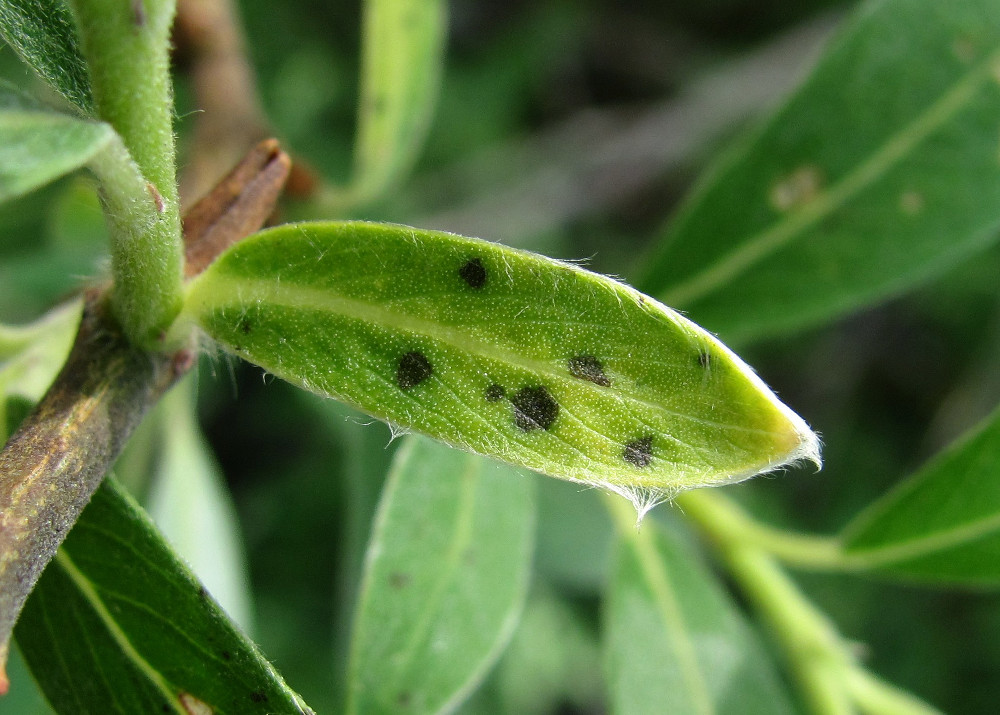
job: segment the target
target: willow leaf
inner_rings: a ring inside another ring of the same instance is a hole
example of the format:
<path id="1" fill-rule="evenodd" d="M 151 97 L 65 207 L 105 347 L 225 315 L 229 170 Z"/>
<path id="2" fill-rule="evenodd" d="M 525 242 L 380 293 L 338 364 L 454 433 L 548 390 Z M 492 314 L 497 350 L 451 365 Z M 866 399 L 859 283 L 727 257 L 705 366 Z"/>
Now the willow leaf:
<path id="1" fill-rule="evenodd" d="M 64 0 L 4 0 L 0 5 L 0 35 L 34 71 L 76 107 L 86 113 L 93 113 L 93 100 L 87 67 L 81 53 L 72 15 L 69 8 Z"/>
<path id="2" fill-rule="evenodd" d="M 857 566 L 907 578 L 993 587 L 1000 581 L 1000 421 L 999 409 L 974 430 L 942 452 L 926 466 L 873 504 L 846 526 L 843 536 L 847 555 Z"/>
<path id="3" fill-rule="evenodd" d="M 376 195 L 410 167 L 427 133 L 437 97 L 447 29 L 447 4 L 442 0 L 366 0 L 363 26 L 364 62 L 362 77 L 362 94 L 358 112 L 358 135 L 355 150 L 354 189 L 361 200 Z"/>
<path id="4" fill-rule="evenodd" d="M 86 165 L 114 139 L 114 132 L 109 125 L 24 105 L 7 87 L 0 86 L 0 201 L 9 200 L 34 190 L 63 175 Z"/>
<path id="5" fill-rule="evenodd" d="M 1000 110 L 997 69 L 1000 58 L 1000 5 L 990 0 L 943 3 L 887 0 L 865 3 L 832 42 L 802 86 L 758 132 L 709 172 L 669 226 L 657 251 L 646 260 L 641 288 L 684 310 L 730 339 L 758 339 L 764 334 L 791 330 L 869 305 L 929 279 L 994 243 L 1000 223 L 1000 174 L 997 170 L 996 118 Z"/>
<path id="6" fill-rule="evenodd" d="M 629 496 L 640 509 L 682 489 L 735 482 L 798 459 L 818 457 L 816 438 L 801 419 L 782 404 L 741 360 L 708 333 L 671 310 L 620 283 L 574 266 L 478 240 L 399 226 L 349 222 L 288 225 L 264 231 L 233 247 L 189 285 L 181 326 L 193 320 L 227 349 L 306 389 L 346 401 L 390 423 L 416 429 L 451 444 L 562 478 L 602 486 Z"/>
<path id="7" fill-rule="evenodd" d="M 60 713 L 203 713 L 248 715 L 254 713 L 311 713 L 254 646 L 227 617 L 165 543 L 151 520 L 114 481 L 108 478 L 98 490 L 30 596 L 15 630 L 18 645 L 47 698 Z"/>
<path id="8" fill-rule="evenodd" d="M 455 451 L 422 437 L 410 436 L 396 456 L 379 508 L 367 554 L 349 662 L 347 713 L 401 712 L 416 713 L 452 712 L 483 679 L 512 635 L 522 609 L 531 570 L 535 510 L 533 481 L 509 468 L 503 468 L 480 457 Z"/>

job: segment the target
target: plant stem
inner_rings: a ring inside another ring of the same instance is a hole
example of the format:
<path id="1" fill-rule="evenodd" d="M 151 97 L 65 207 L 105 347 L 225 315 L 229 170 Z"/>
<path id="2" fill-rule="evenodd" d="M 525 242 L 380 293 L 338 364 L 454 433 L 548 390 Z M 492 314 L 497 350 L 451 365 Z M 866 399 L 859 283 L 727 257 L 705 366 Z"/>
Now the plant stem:
<path id="1" fill-rule="evenodd" d="M 115 314 L 132 341 L 146 348 L 153 347 L 179 311 L 181 303 L 182 249 L 179 207 L 175 174 L 175 156 L 172 123 L 173 106 L 169 69 L 169 34 L 174 12 L 173 0 L 71 0 L 89 73 L 98 117 L 114 126 L 143 178 L 140 185 L 125 186 L 126 177 L 109 170 L 107 162 L 99 177 L 104 181 L 111 177 L 117 181 L 116 192 L 128 200 L 117 203 L 108 199 L 108 192 L 102 192 L 111 236 L 112 268 L 115 282 L 112 297 Z M 156 221 L 136 222 L 147 214 L 146 205 L 154 205 Z"/>
<path id="2" fill-rule="evenodd" d="M 853 570 L 861 566 L 843 552 L 841 544 L 837 538 L 800 534 L 772 527 L 755 520 L 729 499 L 705 489 L 687 491 L 677 497 L 676 503 L 686 515 L 704 530 L 727 542 L 736 542 L 753 546 L 788 564 L 812 570 Z"/>
<path id="3" fill-rule="evenodd" d="M 813 712 L 824 715 L 851 714 L 857 709 L 875 715 L 924 715 L 937 712 L 916 698 L 877 679 L 859 665 L 851 648 L 827 617 L 811 603 L 784 571 L 775 557 L 778 553 L 806 566 L 815 565 L 850 567 L 851 562 L 839 552 L 839 544 L 834 540 L 783 534 L 778 530 L 758 524 L 722 495 L 703 489 L 680 494 L 675 501 L 712 542 L 721 558 L 748 598 L 768 624 L 778 640 Z"/>
<path id="4" fill-rule="evenodd" d="M 0 452 L 0 693 L 5 683 L 3 669 L 12 627 L 34 585 L 145 412 L 177 378 L 193 365 L 193 355 L 186 347 L 174 355 L 145 353 L 128 342 L 107 314 L 106 302 L 101 295 L 92 295 L 87 302 L 77 338 L 67 362 L 46 395 Z"/>

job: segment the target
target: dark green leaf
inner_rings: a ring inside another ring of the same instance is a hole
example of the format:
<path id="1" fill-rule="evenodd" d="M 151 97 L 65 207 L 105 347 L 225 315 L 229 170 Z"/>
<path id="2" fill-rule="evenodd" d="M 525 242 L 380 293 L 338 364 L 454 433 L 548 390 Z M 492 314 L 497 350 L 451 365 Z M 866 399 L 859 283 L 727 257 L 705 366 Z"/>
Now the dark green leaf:
<path id="1" fill-rule="evenodd" d="M 83 714 L 189 713 L 309 713 L 253 645 L 242 635 L 165 544 L 146 515 L 112 480 L 102 485 L 38 583 L 22 613 L 14 633 L 21 651 L 50 702 L 61 712 Z M 199 703 L 211 709 L 198 710 Z"/>
<path id="2" fill-rule="evenodd" d="M 1000 163 L 997 158 L 997 118 L 1000 114 L 1000 5 L 990 0 L 945 3 L 894 1 L 869 3 L 834 41 L 804 85 L 758 134 L 711 171 L 672 223 L 640 286 L 730 339 L 795 328 L 870 304 L 941 272 L 994 241 L 1000 221 Z"/>
<path id="3" fill-rule="evenodd" d="M 612 712 L 618 715 L 654 713 L 731 713 L 735 715 L 790 713 L 792 709 L 768 656 L 719 583 L 688 553 L 677 538 L 670 538 L 653 523 L 646 524 L 641 532 L 625 535 L 618 549 L 617 564 L 605 607 L 606 655 Z"/>
<path id="4" fill-rule="evenodd" d="M 65 0 L 4 0 L 0 5 L 0 35 L 36 73 L 74 105 L 85 113 L 92 113 L 93 102 L 86 64 L 81 54 L 72 16 Z"/>
<path id="5" fill-rule="evenodd" d="M 394 712 L 429 713 L 450 711 L 470 693 L 499 655 L 515 628 L 527 590 L 534 532 L 534 495 L 531 477 L 477 456 L 454 450 L 421 437 L 413 437 L 398 453 L 381 502 L 368 554 L 352 644 L 348 682 L 348 713 Z"/>
<path id="6" fill-rule="evenodd" d="M 921 470 L 876 502 L 847 526 L 844 532 L 845 549 L 851 561 L 861 567 L 917 579 L 985 585 L 1000 585 L 1000 411 L 997 411 L 972 433 L 940 454 Z"/>
<path id="7" fill-rule="evenodd" d="M 570 265 L 483 241 L 399 226 L 358 223 L 319 223 L 282 226 L 256 235 L 233 247 L 189 285 L 182 329 L 190 319 L 233 352 L 309 390 L 342 399 L 391 423 L 418 429 L 448 443 L 559 477 L 603 486 L 629 495 L 641 510 L 681 489 L 733 482 L 800 458 L 817 458 L 817 441 L 803 421 L 778 401 L 746 365 L 709 334 L 667 308 L 621 284 Z"/>
<path id="8" fill-rule="evenodd" d="M 81 120 L 71 116 L 23 106 L 15 101 L 5 101 L 13 97 L 6 87 L 0 86 L 0 201 L 5 201 L 29 192 L 67 173 L 86 165 L 98 152 L 105 148 L 115 135 L 107 124 Z"/>

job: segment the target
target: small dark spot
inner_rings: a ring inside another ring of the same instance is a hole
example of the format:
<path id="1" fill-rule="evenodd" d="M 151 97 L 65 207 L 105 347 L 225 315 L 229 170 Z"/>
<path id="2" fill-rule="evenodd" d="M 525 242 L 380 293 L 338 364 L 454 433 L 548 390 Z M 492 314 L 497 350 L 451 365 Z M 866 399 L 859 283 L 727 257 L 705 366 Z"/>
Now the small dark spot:
<path id="1" fill-rule="evenodd" d="M 397 371 L 397 383 L 402 390 L 407 390 L 414 387 L 433 375 L 433 368 L 427 357 L 419 351 L 412 351 L 403 355 L 400 359 Z"/>
<path id="2" fill-rule="evenodd" d="M 412 694 L 408 691 L 403 691 L 399 693 L 397 699 L 397 703 L 400 707 L 405 708 L 409 708 L 411 704 L 412 700 Z"/>
<path id="3" fill-rule="evenodd" d="M 485 285 L 487 278 L 486 270 L 479 258 L 475 258 L 467 261 L 459 270 L 460 277 L 471 287 L 475 289 L 480 289 Z"/>
<path id="4" fill-rule="evenodd" d="M 131 5 L 133 23 L 137 29 L 145 26 L 147 19 L 143 0 L 132 0 Z"/>
<path id="5" fill-rule="evenodd" d="M 409 574 L 401 572 L 392 572 L 389 577 L 389 582 L 391 587 L 398 590 L 402 589 L 409 585 L 412 579 Z"/>
<path id="6" fill-rule="evenodd" d="M 198 594 L 199 598 L 206 601 L 209 597 L 209 593 L 203 585 L 199 587 Z"/>
<path id="7" fill-rule="evenodd" d="M 165 704 L 161 706 L 161 711 L 165 713 L 169 713 L 173 711 L 173 707 L 168 703 L 165 703 Z"/>
<path id="8" fill-rule="evenodd" d="M 589 355 L 581 355 L 569 358 L 569 370 L 572 376 L 581 379 L 590 381 L 598 385 L 606 387 L 610 386 L 611 382 L 604 372 L 602 363 L 596 357 Z"/>
<path id="9" fill-rule="evenodd" d="M 485 393 L 485 399 L 489 402 L 496 402 L 506 398 L 506 392 L 504 387 L 496 383 L 493 383 L 486 388 Z"/>
<path id="10" fill-rule="evenodd" d="M 268 700 L 267 694 L 262 690 L 251 692 L 250 697 L 251 701 L 255 703 L 260 703 L 267 702 Z"/>
<path id="11" fill-rule="evenodd" d="M 557 418 L 559 410 L 559 405 L 544 386 L 524 387 L 511 399 L 514 410 L 515 425 L 523 431 L 528 432 L 538 429 L 548 430 Z"/>
<path id="12" fill-rule="evenodd" d="M 710 353 L 706 350 L 701 350 L 698 355 L 698 363 L 701 367 L 706 369 L 710 367 L 711 363 L 711 357 Z"/>
<path id="13" fill-rule="evenodd" d="M 653 437 L 649 435 L 628 443 L 625 447 L 623 453 L 623 458 L 628 462 L 639 468 L 647 467 L 651 463 L 652 457 L 652 441 Z"/>
<path id="14" fill-rule="evenodd" d="M 252 323 L 248 317 L 245 316 L 240 319 L 239 328 L 243 334 L 249 334 L 252 330 Z"/>
<path id="15" fill-rule="evenodd" d="M 232 659 L 232 654 L 228 651 L 223 651 L 221 652 L 221 656 L 224 660 L 229 661 Z"/>

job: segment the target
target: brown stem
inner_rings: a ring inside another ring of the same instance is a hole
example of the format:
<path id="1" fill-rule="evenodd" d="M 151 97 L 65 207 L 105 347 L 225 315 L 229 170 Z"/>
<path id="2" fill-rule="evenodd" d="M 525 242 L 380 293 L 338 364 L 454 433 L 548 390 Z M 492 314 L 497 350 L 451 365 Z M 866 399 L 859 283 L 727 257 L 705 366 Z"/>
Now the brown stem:
<path id="1" fill-rule="evenodd" d="M 171 354 L 144 353 L 131 345 L 111 318 L 105 295 L 96 291 L 87 296 L 82 321 L 71 354 L 49 391 L 0 452 L 0 695 L 8 689 L 4 669 L 12 628 L 32 588 L 146 411 L 194 362 L 194 352 L 185 348 Z"/>

